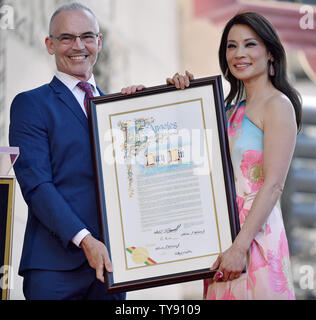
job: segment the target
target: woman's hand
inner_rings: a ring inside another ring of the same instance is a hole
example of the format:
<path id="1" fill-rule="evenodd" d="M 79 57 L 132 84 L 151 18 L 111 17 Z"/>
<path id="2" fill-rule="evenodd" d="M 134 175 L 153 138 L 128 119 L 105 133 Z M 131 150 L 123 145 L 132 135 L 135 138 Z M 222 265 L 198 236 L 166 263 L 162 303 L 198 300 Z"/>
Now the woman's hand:
<path id="1" fill-rule="evenodd" d="M 178 73 L 177 73 L 171 78 L 167 78 L 166 81 L 167 84 L 171 84 L 176 86 L 176 88 L 180 89 L 184 89 L 190 85 L 190 80 L 193 80 L 194 78 L 193 74 L 187 71 L 185 71 L 185 75 L 181 75 Z"/>
<path id="2" fill-rule="evenodd" d="M 124 94 L 128 94 L 126 95 L 133 94 L 137 91 L 140 91 L 144 89 L 146 87 L 143 85 L 131 85 L 133 86 L 126 87 L 121 89 L 121 93 Z"/>
<path id="3" fill-rule="evenodd" d="M 215 262 L 211 268 L 211 271 L 218 270 L 218 272 L 214 275 L 213 280 L 215 281 L 219 280 L 226 281 L 230 281 L 239 278 L 246 265 L 247 252 L 233 245 L 231 247 L 221 254 L 220 254 Z"/>

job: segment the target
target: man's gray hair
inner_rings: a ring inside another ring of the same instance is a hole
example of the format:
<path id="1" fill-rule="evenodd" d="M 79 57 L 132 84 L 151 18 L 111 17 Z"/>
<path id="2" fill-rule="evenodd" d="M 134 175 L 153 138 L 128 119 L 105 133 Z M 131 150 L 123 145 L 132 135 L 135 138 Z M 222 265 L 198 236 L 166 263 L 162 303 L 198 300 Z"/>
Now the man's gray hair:
<path id="1" fill-rule="evenodd" d="M 87 11 L 93 15 L 96 20 L 97 21 L 96 17 L 92 10 L 86 6 L 78 2 L 73 2 L 71 3 L 65 4 L 59 7 L 53 14 L 50 20 L 49 27 L 49 34 L 51 34 L 51 29 L 52 23 L 54 19 L 60 12 L 65 11 L 73 11 L 78 10 Z"/>

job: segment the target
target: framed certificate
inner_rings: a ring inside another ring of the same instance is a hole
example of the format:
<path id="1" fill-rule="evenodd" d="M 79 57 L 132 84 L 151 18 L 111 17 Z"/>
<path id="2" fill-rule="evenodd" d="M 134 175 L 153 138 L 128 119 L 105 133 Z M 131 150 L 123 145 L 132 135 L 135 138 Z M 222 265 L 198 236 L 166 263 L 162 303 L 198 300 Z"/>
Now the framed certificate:
<path id="1" fill-rule="evenodd" d="M 191 81 L 190 87 L 180 91 L 170 84 L 148 88 L 131 95 L 112 94 L 104 97 L 93 98 L 90 102 L 89 115 L 96 174 L 101 228 L 103 232 L 103 239 L 108 249 L 113 266 L 113 273 L 107 273 L 108 292 L 127 291 L 211 277 L 210 268 L 217 256 L 231 245 L 239 230 L 238 212 L 235 198 L 234 181 L 227 136 L 225 111 L 220 75 Z"/>

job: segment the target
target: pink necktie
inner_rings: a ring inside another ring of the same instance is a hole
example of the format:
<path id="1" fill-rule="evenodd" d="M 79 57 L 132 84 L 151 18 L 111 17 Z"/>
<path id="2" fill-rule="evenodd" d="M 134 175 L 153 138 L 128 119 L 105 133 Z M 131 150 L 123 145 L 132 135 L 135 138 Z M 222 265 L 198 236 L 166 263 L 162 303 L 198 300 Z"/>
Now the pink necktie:
<path id="1" fill-rule="evenodd" d="M 93 96 L 92 85 L 90 83 L 86 82 L 79 82 L 77 85 L 79 88 L 85 92 L 84 102 L 84 106 L 86 111 L 87 116 L 88 114 L 88 99 L 95 97 Z"/>

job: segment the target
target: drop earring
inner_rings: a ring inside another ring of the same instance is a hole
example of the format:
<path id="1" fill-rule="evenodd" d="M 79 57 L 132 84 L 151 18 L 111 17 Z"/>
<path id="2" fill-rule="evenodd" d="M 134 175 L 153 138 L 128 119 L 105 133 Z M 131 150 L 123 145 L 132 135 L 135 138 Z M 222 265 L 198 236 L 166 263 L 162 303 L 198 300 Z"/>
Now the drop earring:
<path id="1" fill-rule="evenodd" d="M 271 56 L 269 67 L 269 74 L 271 77 L 275 76 L 275 72 L 273 64 L 274 60 L 273 56 L 272 58 Z"/>
<path id="2" fill-rule="evenodd" d="M 227 68 L 224 75 L 226 79 L 228 76 L 228 68 Z"/>

